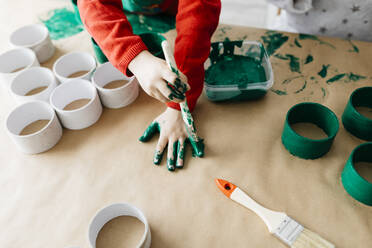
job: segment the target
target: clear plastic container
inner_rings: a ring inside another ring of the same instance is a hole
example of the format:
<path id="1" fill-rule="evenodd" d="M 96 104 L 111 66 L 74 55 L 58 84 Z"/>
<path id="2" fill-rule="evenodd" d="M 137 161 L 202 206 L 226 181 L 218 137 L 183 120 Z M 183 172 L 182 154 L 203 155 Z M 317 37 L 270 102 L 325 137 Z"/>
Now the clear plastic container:
<path id="1" fill-rule="evenodd" d="M 205 64 L 206 75 L 205 86 L 208 99 L 212 101 L 240 101 L 257 99 L 263 97 L 272 86 L 274 81 L 272 67 L 268 56 L 262 44 L 255 41 L 245 41 L 228 41 L 212 43 L 211 53 Z M 242 59 L 251 58 L 246 61 L 252 61 L 257 67 L 260 70 L 261 74 L 259 78 L 254 78 L 252 71 L 255 72 L 255 68 L 244 67 L 244 60 L 241 64 L 238 60 L 234 62 L 236 66 L 232 64 L 225 68 L 224 65 L 218 64 L 222 61 L 229 61 L 231 57 Z M 224 69 L 231 69 L 231 71 L 221 72 L 211 68 L 213 66 L 219 66 L 217 70 L 221 68 Z M 226 77 L 231 79 L 225 81 Z M 253 78 L 249 78 L 251 74 Z M 218 75 L 220 75 L 220 81 Z"/>

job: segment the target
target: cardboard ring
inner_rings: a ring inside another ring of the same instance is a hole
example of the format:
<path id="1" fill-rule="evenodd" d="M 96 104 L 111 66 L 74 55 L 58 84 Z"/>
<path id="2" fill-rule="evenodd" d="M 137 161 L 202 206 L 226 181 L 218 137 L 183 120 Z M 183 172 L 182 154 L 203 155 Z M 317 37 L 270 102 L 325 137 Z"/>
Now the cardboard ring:
<path id="1" fill-rule="evenodd" d="M 19 28 L 12 33 L 10 37 L 10 44 L 14 47 L 23 47 L 32 49 L 35 53 L 40 63 L 43 63 L 49 60 L 53 56 L 55 52 L 55 48 L 50 38 L 48 29 L 42 24 L 30 24 L 32 25 L 27 25 Z"/>
<path id="2" fill-rule="evenodd" d="M 134 206 L 130 204 L 126 203 L 115 203 L 100 209 L 92 219 L 89 226 L 88 233 L 88 239 L 91 247 L 96 248 L 96 242 L 99 232 L 103 227 L 106 223 L 115 218 L 121 216 L 131 216 L 136 218 L 142 222 L 145 226 L 145 230 L 140 241 L 136 247 L 139 248 L 149 248 L 151 244 L 151 233 L 149 225 L 147 220 L 145 216 L 141 210 Z"/>
<path id="3" fill-rule="evenodd" d="M 368 107 L 372 108 L 372 87 L 363 87 L 355 90 L 351 95 L 343 113 L 342 118 L 342 122 L 346 130 L 355 136 L 363 140 L 372 141 L 372 120 L 359 113 L 356 109 L 356 107 Z"/>
<path id="4" fill-rule="evenodd" d="M 139 92 L 139 88 L 137 80 L 134 76 L 130 77 L 126 76 L 114 67 L 110 62 L 106 62 L 98 67 L 94 73 L 92 78 L 92 82 L 97 89 L 99 95 L 102 102 L 103 106 L 115 109 L 127 106 L 128 105 L 135 101 L 138 96 Z M 109 89 L 103 88 L 106 84 L 115 80 L 125 80 L 129 82 L 117 88 Z"/>
<path id="5" fill-rule="evenodd" d="M 344 188 L 348 194 L 358 201 L 363 203 L 369 206 L 372 206 L 372 183 L 363 178 L 355 169 L 354 164 L 356 162 L 372 162 L 372 142 L 368 142 L 360 145 L 355 148 L 352 152 L 345 166 L 341 175 L 342 185 L 343 183 Z"/>
<path id="6" fill-rule="evenodd" d="M 27 102 L 16 107 L 8 116 L 6 122 L 6 127 L 9 135 L 20 150 L 25 153 L 32 154 L 40 153 L 48 150 L 56 145 L 62 136 L 62 128 L 54 110 L 50 106 L 50 105 L 43 101 L 33 101 L 31 102 Z M 33 133 L 26 135 L 20 135 L 20 132 L 29 124 L 42 119 L 49 119 L 49 123 L 41 129 Z"/>
<path id="7" fill-rule="evenodd" d="M 293 155 L 306 159 L 315 159 L 321 157 L 329 151 L 335 137 L 339 129 L 338 117 L 328 108 L 320 104 L 311 102 L 304 102 L 294 106 L 287 112 L 282 135 L 282 142 L 285 148 Z M 323 139 L 312 139 L 304 137 L 296 133 L 291 127 L 292 124 L 301 123 L 301 122 L 312 123 L 324 130 L 328 137 Z"/>

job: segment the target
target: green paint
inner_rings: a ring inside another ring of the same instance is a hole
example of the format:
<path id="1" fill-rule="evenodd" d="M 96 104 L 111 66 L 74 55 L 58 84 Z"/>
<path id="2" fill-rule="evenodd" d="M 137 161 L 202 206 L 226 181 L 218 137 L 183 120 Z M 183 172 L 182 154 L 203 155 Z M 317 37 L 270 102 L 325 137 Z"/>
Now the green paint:
<path id="1" fill-rule="evenodd" d="M 326 81 L 327 84 L 332 83 L 341 79 L 345 76 L 346 76 L 346 73 L 342 73 L 344 74 L 339 74 L 334 76 Z"/>
<path id="2" fill-rule="evenodd" d="M 156 132 L 160 132 L 160 125 L 156 122 L 152 122 L 148 127 L 143 134 L 139 139 L 139 141 L 144 142 L 146 142 L 150 140 Z"/>
<path id="3" fill-rule="evenodd" d="M 307 81 L 305 80 L 303 85 L 302 88 L 298 89 L 300 90 L 295 91 L 295 94 L 297 94 L 301 92 L 305 89 L 306 89 L 307 83 Z"/>
<path id="4" fill-rule="evenodd" d="M 355 82 L 363 79 L 367 79 L 366 78 L 365 76 L 355 74 L 351 72 L 352 73 L 348 74 L 348 77 L 350 81 L 354 81 Z"/>
<path id="5" fill-rule="evenodd" d="M 305 34 L 299 34 L 299 39 L 302 40 L 307 40 L 305 39 L 317 41 L 320 43 L 318 44 L 326 45 L 334 49 L 337 49 L 333 45 L 327 42 L 323 41 L 316 36 L 315 35 Z"/>
<path id="6" fill-rule="evenodd" d="M 282 60 L 289 60 L 289 58 L 288 57 L 283 55 L 279 53 L 275 54 L 274 57 L 275 57 Z"/>
<path id="7" fill-rule="evenodd" d="M 315 77 L 313 76 L 310 77 L 311 80 L 315 80 Z"/>
<path id="8" fill-rule="evenodd" d="M 149 15 L 137 14 L 126 12 L 125 13 L 127 18 L 131 25 L 133 32 L 133 33 L 137 34 L 150 33 L 148 32 L 159 33 L 165 33 L 170 30 L 175 28 L 175 16 L 171 15 L 163 14 Z"/>
<path id="9" fill-rule="evenodd" d="M 161 45 L 162 41 L 167 40 L 162 35 L 154 33 L 143 33 L 139 35 L 147 47 L 150 53 L 159 58 L 164 59 L 164 55 L 163 52 Z"/>
<path id="10" fill-rule="evenodd" d="M 71 2 L 73 6 L 75 13 L 75 17 L 78 22 L 78 23 L 82 24 L 82 21 L 80 15 L 79 10 L 77 6 L 77 0 L 71 0 Z"/>
<path id="11" fill-rule="evenodd" d="M 326 92 L 325 88 L 322 87 L 321 89 L 323 94 L 323 99 L 326 95 Z"/>
<path id="12" fill-rule="evenodd" d="M 282 84 L 287 84 L 291 82 L 293 80 L 298 78 L 302 78 L 304 76 L 300 75 L 299 76 L 295 76 L 290 78 L 288 78 L 284 80 L 283 80 Z"/>
<path id="13" fill-rule="evenodd" d="M 302 47 L 298 40 L 297 39 L 296 37 L 294 42 L 297 47 L 302 48 Z"/>
<path id="14" fill-rule="evenodd" d="M 173 171 L 175 170 L 175 166 L 176 162 L 177 154 L 178 141 L 173 143 L 173 154 L 168 154 L 167 165 L 167 167 L 169 171 Z"/>
<path id="15" fill-rule="evenodd" d="M 286 58 L 287 56 L 290 60 L 289 64 L 290 68 L 290 69 L 292 72 L 296 72 L 300 73 L 301 71 L 300 72 L 300 67 L 299 58 L 295 56 L 290 54 L 286 54 Z"/>
<path id="16" fill-rule="evenodd" d="M 355 44 L 354 45 L 350 39 L 349 42 L 352 47 L 352 49 L 347 50 L 350 52 L 352 52 L 359 53 L 359 49 L 358 48 Z"/>
<path id="17" fill-rule="evenodd" d="M 62 8 L 60 9 L 55 9 L 49 12 L 48 13 L 49 18 L 44 20 L 45 19 L 40 19 L 48 29 L 52 40 L 57 40 L 69 37 L 81 32 L 84 28 L 76 19 L 74 12 L 66 8 Z"/>
<path id="18" fill-rule="evenodd" d="M 338 81 L 342 79 L 344 79 L 344 82 L 347 83 L 352 82 L 356 82 L 360 80 L 366 79 L 368 77 L 360 75 L 349 72 L 351 73 L 346 73 L 338 74 L 327 80 L 327 84 L 334 83 L 332 82 Z"/>
<path id="19" fill-rule="evenodd" d="M 192 151 L 192 156 L 194 157 L 198 156 L 196 157 L 203 157 L 204 155 L 204 148 L 205 150 L 204 140 L 199 138 L 199 141 L 196 142 L 190 139 L 189 140 L 190 143 L 193 148 Z"/>
<path id="20" fill-rule="evenodd" d="M 168 97 L 170 100 L 174 100 L 175 98 L 180 100 L 184 100 L 185 98 L 185 94 L 187 90 L 187 87 L 178 77 L 173 84 L 168 83 L 170 82 L 165 83 L 167 84 L 167 87 L 171 92 Z"/>
<path id="21" fill-rule="evenodd" d="M 322 70 L 318 72 L 318 75 L 322 77 L 323 78 L 325 78 L 327 75 L 328 68 L 330 67 L 329 63 L 328 65 L 324 65 L 322 66 Z"/>
<path id="22" fill-rule="evenodd" d="M 305 64 L 308 64 L 312 62 L 313 60 L 313 56 L 309 54 L 306 59 L 305 62 Z"/>
<path id="23" fill-rule="evenodd" d="M 261 38 L 264 44 L 268 55 L 270 56 L 276 52 L 284 43 L 288 41 L 288 36 L 285 36 L 284 34 L 274 31 L 267 31 L 264 36 L 261 36 Z"/>
<path id="24" fill-rule="evenodd" d="M 93 49 L 95 53 L 97 59 L 99 63 L 104 63 L 108 61 L 107 57 L 105 55 L 101 49 L 93 38 L 91 38 L 92 46 L 93 44 Z"/>
<path id="25" fill-rule="evenodd" d="M 161 162 L 163 156 L 163 152 L 157 151 L 156 151 L 154 155 L 153 163 L 156 165 L 159 165 Z"/>
<path id="26" fill-rule="evenodd" d="M 279 90 L 271 89 L 271 91 L 278 95 L 287 95 L 287 92 Z"/>

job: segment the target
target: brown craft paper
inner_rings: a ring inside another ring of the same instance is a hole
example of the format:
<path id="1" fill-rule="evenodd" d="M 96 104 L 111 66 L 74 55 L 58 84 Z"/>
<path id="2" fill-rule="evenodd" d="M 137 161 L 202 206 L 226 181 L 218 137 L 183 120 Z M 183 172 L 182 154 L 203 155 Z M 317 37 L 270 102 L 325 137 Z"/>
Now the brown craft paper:
<path id="1" fill-rule="evenodd" d="M 360 53 L 350 52 L 351 42 L 327 38 L 322 39 L 333 44 L 335 49 L 313 40 L 301 40 L 302 49 L 294 45 L 295 34 L 287 34 L 291 38 L 277 52 L 284 54 L 294 54 L 303 61 L 310 52 L 315 60 L 307 65 L 301 65 L 301 72 L 307 79 L 314 75 L 317 82 L 309 80 L 307 88 L 296 95 L 304 80 L 282 85 L 283 81 L 298 74 L 289 70 L 289 61 L 271 57 L 275 79 L 274 90 L 286 90 L 288 95 L 278 95 L 271 91 L 261 100 L 249 102 L 229 103 L 213 103 L 208 101 L 203 93 L 193 114 L 199 133 L 205 140 L 205 158 L 193 158 L 188 146 L 184 169 L 172 173 L 166 170 L 165 158 L 160 166 L 153 165 L 152 160 L 157 140 L 157 136 L 147 143 L 140 143 L 138 139 L 149 123 L 164 110 L 165 106 L 141 91 L 138 99 L 127 107 L 119 109 L 105 109 L 100 119 L 95 125 L 79 131 L 65 130 L 61 140 L 53 149 L 38 155 L 25 155 L 18 151 L 7 135 L 4 128 L 0 128 L 0 196 L 2 200 L 0 212 L 0 247 L 67 247 L 72 245 L 88 248 L 87 234 L 89 222 L 98 209 L 115 202 L 128 202 L 142 209 L 150 224 L 152 237 L 152 248 L 227 247 L 245 247 L 280 248 L 285 246 L 268 232 L 264 223 L 255 214 L 226 198 L 215 185 L 214 178 L 222 178 L 231 181 L 264 206 L 279 211 L 283 211 L 310 229 L 320 234 L 339 248 L 370 248 L 372 243 L 372 208 L 362 204 L 350 197 L 343 188 L 340 177 L 344 165 L 352 150 L 363 142 L 346 131 L 342 126 L 329 153 L 316 160 L 304 160 L 290 155 L 281 144 L 281 134 L 286 113 L 294 104 L 305 101 L 314 101 L 329 107 L 340 118 L 351 93 L 355 88 L 371 85 L 372 72 L 371 68 L 372 46 L 368 43 L 353 41 Z M 60 1 L 42 1 L 45 5 L 31 1 L 22 1 L 24 11 L 15 12 L 20 3 L 11 1 L 0 8 L 0 30 L 5 30 L 1 40 L 2 45 L 7 35 L 18 26 L 37 21 L 36 17 L 15 18 L 11 26 L 6 20 L 10 13 L 22 17 L 38 5 L 33 11 L 39 13 L 67 3 Z M 67 52 L 79 50 L 93 53 L 88 33 L 84 32 L 75 36 L 53 42 L 57 47 L 56 55 L 44 65 L 50 67 L 57 58 Z M 260 40 L 266 30 L 220 25 L 214 36 L 213 40 L 238 39 Z M 365 80 L 328 84 L 318 74 L 323 65 L 331 65 L 328 73 L 334 76 L 336 68 L 339 72 L 351 72 L 366 76 Z M 3 124 L 14 102 L 6 91 L 0 91 L 0 117 Z M 174 40 L 175 30 L 166 35 Z M 322 86 L 327 94 L 323 98 Z"/>

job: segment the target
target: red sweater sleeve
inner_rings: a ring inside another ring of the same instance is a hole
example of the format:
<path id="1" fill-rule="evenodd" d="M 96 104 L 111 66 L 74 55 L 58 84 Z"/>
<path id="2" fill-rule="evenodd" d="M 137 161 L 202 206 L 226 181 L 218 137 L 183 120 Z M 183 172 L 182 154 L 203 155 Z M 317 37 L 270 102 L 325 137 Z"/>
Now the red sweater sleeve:
<path id="1" fill-rule="evenodd" d="M 204 83 L 204 63 L 210 54 L 211 37 L 218 25 L 221 4 L 220 0 L 179 0 L 178 11 L 176 18 L 176 23 L 177 35 L 175 45 L 175 59 L 179 70 L 187 76 L 191 89 L 186 94 L 189 107 L 192 112 L 198 99 L 202 91 Z M 179 104 L 173 102 L 169 102 L 168 106 L 179 110 Z"/>
<path id="2" fill-rule="evenodd" d="M 121 0 L 78 0 L 78 6 L 81 18 L 87 30 L 95 40 L 109 60 L 117 69 L 128 76 L 133 75 L 127 68 L 132 59 L 138 55 L 142 51 L 147 49 L 147 48 L 139 36 L 133 34 L 131 26 L 124 13 Z"/>

